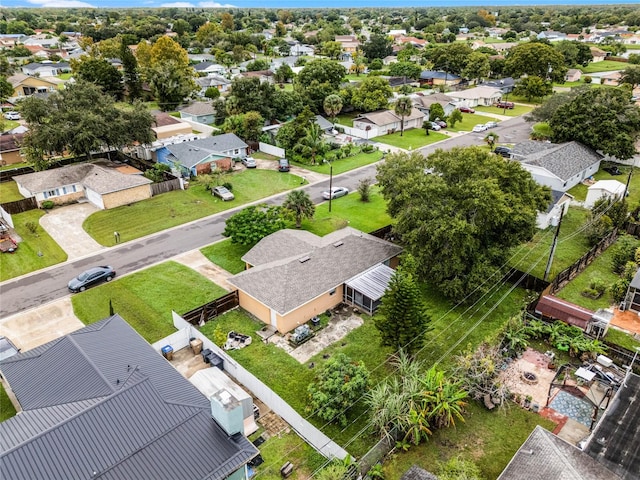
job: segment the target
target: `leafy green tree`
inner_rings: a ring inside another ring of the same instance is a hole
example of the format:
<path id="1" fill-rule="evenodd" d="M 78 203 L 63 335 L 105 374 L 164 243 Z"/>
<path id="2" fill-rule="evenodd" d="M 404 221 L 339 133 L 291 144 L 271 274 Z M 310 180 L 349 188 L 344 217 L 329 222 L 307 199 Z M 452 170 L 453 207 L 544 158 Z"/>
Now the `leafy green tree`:
<path id="1" fill-rule="evenodd" d="M 324 133 L 318 124 L 314 122 L 308 128 L 304 137 L 300 139 L 296 146 L 295 145 L 294 150 L 301 153 L 302 155 L 311 157 L 311 164 L 316 165 L 316 157 L 325 153 L 327 149 L 327 144 L 324 138 Z"/>
<path id="2" fill-rule="evenodd" d="M 425 340 L 425 334 L 428 328 L 430 320 L 420 290 L 413 273 L 407 268 L 400 266 L 394 273 L 382 299 L 378 313 L 373 320 L 380 333 L 382 346 L 391 346 L 396 351 L 402 350 L 411 355 L 420 350 Z"/>
<path id="3" fill-rule="evenodd" d="M 0 77 L 0 102 L 4 102 L 8 98 L 12 96 L 14 92 L 14 89 L 11 83 L 4 77 Z"/>
<path id="4" fill-rule="evenodd" d="M 640 65 L 630 65 L 621 72 L 620 83 L 630 85 L 632 90 L 635 90 L 636 87 L 640 86 Z"/>
<path id="5" fill-rule="evenodd" d="M 636 151 L 635 142 L 640 131 L 640 108 L 632 102 L 629 93 L 622 89 L 614 88 L 602 88 L 598 89 L 587 89 L 566 103 L 558 107 L 551 117 L 549 123 L 552 129 L 552 138 L 553 142 L 577 141 L 594 149 L 622 160 L 626 160 L 634 156 Z"/>
<path id="6" fill-rule="evenodd" d="M 296 91 L 288 91 L 277 89 L 272 98 L 272 109 L 273 111 L 272 116 L 276 119 L 285 120 L 300 113 L 304 107 L 304 101 L 300 94 Z"/>
<path id="7" fill-rule="evenodd" d="M 314 112 L 318 113 L 322 112 L 323 104 L 324 100 L 327 96 L 338 92 L 342 80 L 346 74 L 346 69 L 341 65 L 334 61 L 326 59 L 317 59 L 306 64 L 294 80 L 294 87 L 305 100 Z"/>
<path id="8" fill-rule="evenodd" d="M 320 45 L 320 50 L 322 55 L 326 56 L 334 60 L 338 59 L 342 53 L 342 45 L 340 42 L 332 41 L 324 42 Z"/>
<path id="9" fill-rule="evenodd" d="M 499 135 L 493 132 L 489 132 L 484 138 L 484 140 L 489 146 L 491 151 L 494 151 L 495 144 L 497 143 L 499 139 Z"/>
<path id="10" fill-rule="evenodd" d="M 283 207 L 290 212 L 294 216 L 296 224 L 296 228 L 301 228 L 302 220 L 306 218 L 312 219 L 315 213 L 315 206 L 308 193 L 302 190 L 293 190 L 288 194 L 283 203 Z"/>
<path id="11" fill-rule="evenodd" d="M 291 68 L 288 64 L 284 63 L 276 70 L 274 74 L 275 80 L 279 83 L 283 83 L 287 82 L 293 78 L 294 74 Z"/>
<path id="12" fill-rule="evenodd" d="M 236 243 L 249 246 L 254 245 L 263 238 L 273 233 L 286 227 L 286 214 L 281 206 L 271 206 L 264 204 L 248 207 L 233 215 L 227 219 L 225 228 L 223 235 L 231 238 L 232 243 Z"/>
<path id="13" fill-rule="evenodd" d="M 569 102 L 580 95 L 590 87 L 582 86 L 581 87 L 573 88 L 567 92 L 558 92 L 546 99 L 541 105 L 530 112 L 530 114 L 525 117 L 527 121 L 542 122 L 548 122 L 559 107 Z"/>
<path id="14" fill-rule="evenodd" d="M 219 98 L 221 94 L 218 88 L 213 86 L 209 86 L 205 91 L 204 97 L 211 99 L 215 99 Z"/>
<path id="15" fill-rule="evenodd" d="M 160 108 L 164 111 L 173 110 L 188 96 L 197 89 L 194 78 L 196 73 L 190 65 L 187 53 L 180 45 L 169 37 L 164 36 L 159 38 L 151 48 L 149 54 L 149 65 L 144 71 L 144 76 L 151 86 L 157 98 Z"/>
<path id="16" fill-rule="evenodd" d="M 77 78 L 100 86 L 103 92 L 117 99 L 121 97 L 123 89 L 122 82 L 122 76 L 119 71 L 106 60 L 88 57 L 79 63 L 75 72 Z"/>
<path id="17" fill-rule="evenodd" d="M 370 36 L 369 41 L 362 45 L 361 49 L 366 58 L 370 61 L 374 59 L 383 59 L 392 54 L 393 50 L 392 42 L 390 38 L 381 34 L 374 34 Z"/>
<path id="18" fill-rule="evenodd" d="M 386 108 L 388 104 L 389 98 L 393 96 L 393 92 L 386 79 L 374 76 L 365 78 L 353 91 L 351 102 L 353 106 L 362 111 L 369 112 Z"/>
<path id="19" fill-rule="evenodd" d="M 356 362 L 352 360 L 343 353 L 338 353 L 328 360 L 320 370 L 314 382 L 308 385 L 309 403 L 308 409 L 321 419 L 328 422 L 337 422 L 343 427 L 347 425 L 347 412 L 351 405 L 356 401 L 367 391 L 369 382 L 369 373 L 362 361 Z"/>
<path id="20" fill-rule="evenodd" d="M 593 59 L 589 45 L 580 42 L 565 40 L 554 43 L 554 47 L 564 56 L 565 64 L 568 68 L 572 68 L 576 65 L 587 66 Z"/>
<path id="21" fill-rule="evenodd" d="M 272 107 L 273 98 L 275 91 L 274 86 L 268 83 L 262 83 L 259 78 L 253 77 L 247 78 L 235 78 L 232 83 L 231 88 L 231 93 L 227 101 L 231 100 L 235 106 L 234 111 L 237 113 L 245 113 L 251 111 L 258 111 L 264 118 L 271 119 L 273 114 Z"/>
<path id="22" fill-rule="evenodd" d="M 394 107 L 394 111 L 401 119 L 401 136 L 403 136 L 404 130 L 404 120 L 407 115 L 410 115 L 413 107 L 411 97 L 404 96 L 399 98 L 396 102 Z"/>
<path id="23" fill-rule="evenodd" d="M 422 71 L 421 67 L 412 62 L 397 62 L 392 64 L 389 68 L 389 75 L 394 76 L 409 78 L 415 80 L 419 78 Z"/>
<path id="24" fill-rule="evenodd" d="M 428 132 L 430 131 L 432 126 L 430 121 L 423 121 L 422 125 L 422 129 L 424 129 L 427 136 L 431 133 Z"/>
<path id="25" fill-rule="evenodd" d="M 326 97 L 323 104 L 323 108 L 325 112 L 331 119 L 332 123 L 336 124 L 335 123 L 335 117 L 341 112 L 343 105 L 342 98 L 338 94 L 333 94 Z"/>
<path id="26" fill-rule="evenodd" d="M 350 71 L 358 76 L 365 71 L 366 67 L 364 57 L 360 51 L 355 51 L 352 56 L 352 64 L 350 68 Z"/>
<path id="27" fill-rule="evenodd" d="M 514 89 L 514 94 L 525 97 L 527 101 L 531 101 L 534 99 L 541 99 L 553 93 L 552 85 L 541 78 L 534 75 L 531 76 L 523 77 L 517 83 Z"/>
<path id="28" fill-rule="evenodd" d="M 463 71 L 466 67 L 470 57 L 473 52 L 470 46 L 464 43 L 451 43 L 451 44 L 434 48 L 431 54 L 431 60 L 433 63 L 435 69 L 458 75 L 462 75 Z"/>
<path id="29" fill-rule="evenodd" d="M 133 53 L 127 44 L 123 41 L 121 42 L 120 57 L 123 67 L 123 76 L 124 84 L 129 101 L 131 102 L 142 97 L 142 84 L 139 73 L 137 60 Z"/>
<path id="30" fill-rule="evenodd" d="M 384 65 L 381 59 L 375 58 L 372 60 L 371 60 L 369 64 L 370 70 L 380 70 L 382 69 Z"/>
<path id="31" fill-rule="evenodd" d="M 462 114 L 458 109 L 456 109 L 452 111 L 452 112 L 447 119 L 447 120 L 449 124 L 452 128 L 454 127 L 456 123 L 463 121 Z"/>
<path id="32" fill-rule="evenodd" d="M 509 248 L 531 238 L 535 231 L 537 210 L 545 210 L 550 198 L 548 190 L 536 184 L 529 173 L 516 162 L 506 162 L 501 158 L 478 147 L 452 148 L 448 151 L 438 150 L 427 158 L 416 152 L 409 155 L 405 153 L 394 154 L 378 167 L 378 181 L 384 197 L 388 203 L 387 210 L 395 222 L 394 231 L 402 238 L 407 252 L 415 256 L 419 278 L 431 280 L 447 297 L 460 299 L 471 293 L 482 294 L 482 287 L 476 288 L 503 263 Z M 425 175 L 425 169 L 433 170 L 434 175 Z"/>
<path id="33" fill-rule="evenodd" d="M 479 81 L 489 76 L 491 70 L 491 66 L 489 60 L 488 55 L 478 52 L 474 52 L 468 55 L 466 64 L 461 73 L 462 77 L 474 81 Z"/>
<path id="34" fill-rule="evenodd" d="M 363 178 L 358 184 L 357 190 L 360 196 L 360 200 L 365 203 L 370 202 L 371 194 L 371 188 L 373 183 L 373 179 L 369 178 Z"/>
<path id="35" fill-rule="evenodd" d="M 268 70 L 269 68 L 269 63 L 264 60 L 258 59 L 248 63 L 245 67 L 247 71 L 261 71 Z"/>
<path id="36" fill-rule="evenodd" d="M 432 104 L 429 110 L 429 119 L 430 121 L 434 121 L 437 119 L 444 119 L 445 115 L 444 113 L 444 109 L 441 104 L 437 103 L 433 103 L 435 104 Z"/>
<path id="37" fill-rule="evenodd" d="M 563 82 L 568 69 L 565 64 L 564 56 L 552 46 L 537 42 L 530 42 L 517 45 L 511 48 L 507 55 L 505 66 L 506 69 L 511 75 L 519 77 L 524 75 L 535 76 L 555 82 Z"/>

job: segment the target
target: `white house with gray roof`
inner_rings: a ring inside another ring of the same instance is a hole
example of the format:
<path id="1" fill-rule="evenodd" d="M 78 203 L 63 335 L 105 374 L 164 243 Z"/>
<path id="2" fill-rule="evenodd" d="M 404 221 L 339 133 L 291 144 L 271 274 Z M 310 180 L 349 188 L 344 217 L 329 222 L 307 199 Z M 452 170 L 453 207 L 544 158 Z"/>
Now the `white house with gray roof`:
<path id="1" fill-rule="evenodd" d="M 282 333 L 290 331 L 317 315 L 344 302 L 355 306 L 368 313 L 375 311 L 398 262 L 397 257 L 402 251 L 401 247 L 351 228 L 347 227 L 322 237 L 300 230 L 285 229 L 265 237 L 242 257 L 249 268 L 227 280 L 238 289 L 240 306 L 264 322 L 273 326 Z"/>
<path id="2" fill-rule="evenodd" d="M 575 141 L 559 144 L 534 141 L 528 141 L 515 145 L 512 150 L 511 158 L 520 161 L 523 167 L 530 172 L 537 183 L 547 186 L 556 191 L 565 192 L 596 173 L 599 169 L 602 156 L 593 150 Z"/>

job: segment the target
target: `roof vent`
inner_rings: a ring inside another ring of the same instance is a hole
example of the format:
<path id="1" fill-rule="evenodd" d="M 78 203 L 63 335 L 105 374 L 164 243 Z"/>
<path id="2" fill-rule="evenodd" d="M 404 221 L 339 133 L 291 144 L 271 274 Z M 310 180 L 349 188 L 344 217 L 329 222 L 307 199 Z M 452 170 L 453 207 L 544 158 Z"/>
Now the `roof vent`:
<path id="1" fill-rule="evenodd" d="M 310 256 L 306 255 L 306 256 L 301 257 L 299 260 L 300 263 L 304 263 L 310 260 Z"/>
<path id="2" fill-rule="evenodd" d="M 194 152 L 195 151 L 199 151 L 200 149 L 197 147 L 193 147 Z"/>
<path id="3" fill-rule="evenodd" d="M 333 244 L 333 246 L 337 248 L 338 247 L 343 245 L 344 243 L 343 241 L 339 241 Z"/>

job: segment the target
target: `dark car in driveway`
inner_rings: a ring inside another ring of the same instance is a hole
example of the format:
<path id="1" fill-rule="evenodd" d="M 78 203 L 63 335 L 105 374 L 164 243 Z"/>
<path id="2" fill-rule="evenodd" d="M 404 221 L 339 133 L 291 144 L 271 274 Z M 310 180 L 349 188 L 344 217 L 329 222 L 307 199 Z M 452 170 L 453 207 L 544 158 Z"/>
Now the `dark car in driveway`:
<path id="1" fill-rule="evenodd" d="M 83 272 L 68 283 L 68 288 L 72 293 L 83 292 L 88 288 L 104 282 L 110 282 L 116 275 L 116 271 L 110 266 L 98 266 L 89 269 Z"/>
<path id="2" fill-rule="evenodd" d="M 502 156 L 507 158 L 511 156 L 511 150 L 509 147 L 503 146 L 499 146 L 495 147 L 494 152 L 495 153 Z"/>
<path id="3" fill-rule="evenodd" d="M 621 175 L 622 171 L 615 165 L 611 165 L 603 167 L 603 170 L 613 176 Z"/>
<path id="4" fill-rule="evenodd" d="M 290 170 L 290 166 L 289 161 L 285 158 L 280 158 L 279 161 L 278 167 L 278 171 L 283 172 L 289 172 Z"/>

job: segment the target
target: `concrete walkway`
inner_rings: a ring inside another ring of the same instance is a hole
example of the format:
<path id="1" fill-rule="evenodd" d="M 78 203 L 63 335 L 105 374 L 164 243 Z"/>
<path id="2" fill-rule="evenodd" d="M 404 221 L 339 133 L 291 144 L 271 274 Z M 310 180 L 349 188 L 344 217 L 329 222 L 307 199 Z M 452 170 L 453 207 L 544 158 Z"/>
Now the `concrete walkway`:
<path id="1" fill-rule="evenodd" d="M 172 259 L 172 260 L 191 268 L 218 285 L 228 291 L 232 291 L 234 288 L 227 283 L 227 279 L 232 275 L 231 273 L 214 264 L 208 259 L 198 250 L 193 250 L 177 256 Z"/>
<path id="2" fill-rule="evenodd" d="M 41 217 L 40 224 L 45 231 L 49 234 L 68 255 L 68 261 L 88 255 L 107 249 L 98 243 L 86 233 L 82 226 L 85 219 L 90 215 L 99 210 L 90 203 L 81 203 L 56 208 L 52 210 L 49 210 L 47 214 Z"/>

